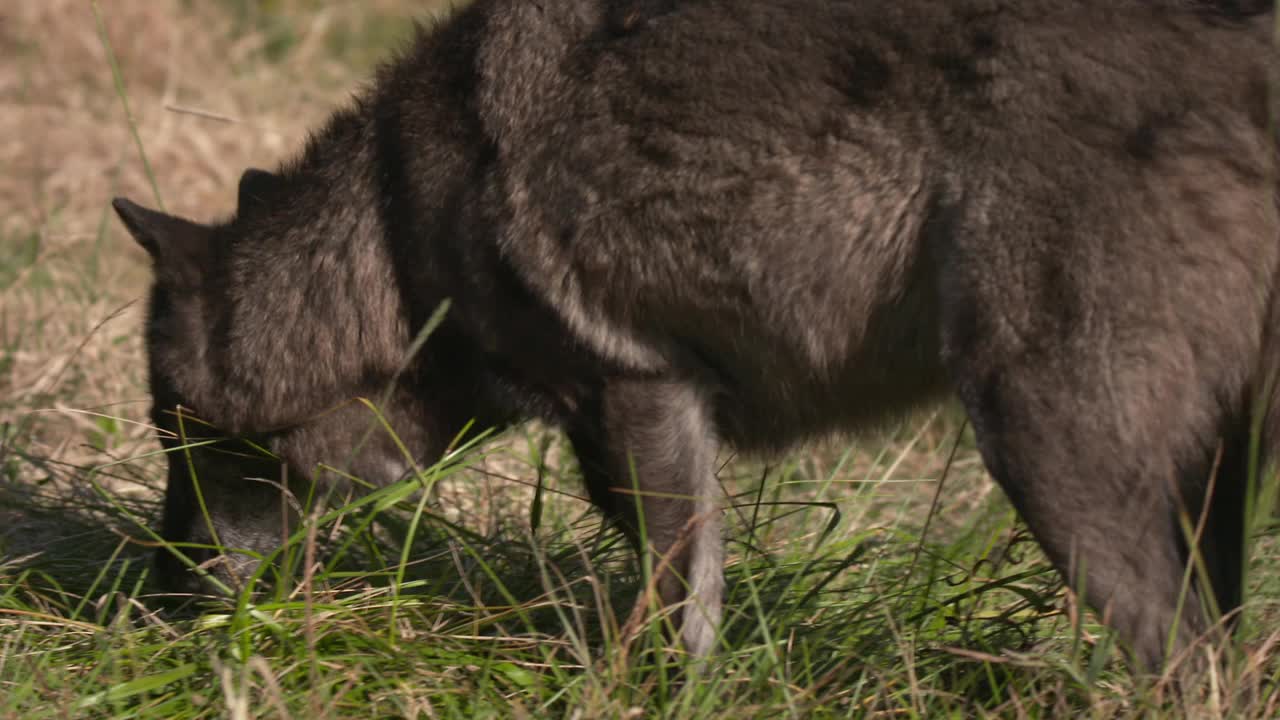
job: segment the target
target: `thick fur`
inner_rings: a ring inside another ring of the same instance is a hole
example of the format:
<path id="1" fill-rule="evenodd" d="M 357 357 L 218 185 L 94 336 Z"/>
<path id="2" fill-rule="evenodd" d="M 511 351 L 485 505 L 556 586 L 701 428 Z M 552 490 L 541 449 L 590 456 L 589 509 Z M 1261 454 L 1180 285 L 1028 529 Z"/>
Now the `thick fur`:
<path id="1" fill-rule="evenodd" d="M 394 479 L 406 466 L 351 399 L 395 386 L 384 411 L 419 458 L 431 461 L 469 420 L 497 428 L 535 416 L 563 426 L 575 447 L 593 500 L 670 568 L 659 583 L 663 601 L 684 606 L 682 640 L 695 653 L 711 649 L 722 596 L 716 451 L 775 452 L 822 433 L 853 429 L 954 392 L 970 413 L 985 461 L 1055 564 L 1118 629 L 1147 668 L 1162 662 L 1171 628 L 1179 651 L 1209 627 L 1201 603 L 1237 608 L 1245 553 L 1242 519 L 1251 417 L 1264 411 L 1266 376 L 1276 370 L 1280 265 L 1275 139 L 1270 130 L 1271 4 L 1180 0 L 479 0 L 428 30 L 278 173 L 246 172 L 235 217 L 206 226 L 116 201 L 121 218 L 156 261 L 147 336 L 157 424 L 175 432 L 178 404 L 225 434 L 267 442 L 298 482 L 324 462 L 378 483 Z M 164 535 L 176 541 L 234 540 L 262 552 L 277 542 L 284 513 L 256 477 L 280 475 L 260 462 L 199 447 L 192 458 L 213 522 L 205 528 L 187 462 L 173 454 Z M 1207 520 L 1199 545 L 1213 593 L 1192 589 L 1176 621 L 1190 546 L 1179 517 Z M 446 297 L 453 303 L 443 326 L 410 361 L 411 340 Z M 1264 452 L 1276 447 L 1278 421 L 1266 428 Z M 185 573 L 165 559 L 164 574 L 177 583 Z"/>

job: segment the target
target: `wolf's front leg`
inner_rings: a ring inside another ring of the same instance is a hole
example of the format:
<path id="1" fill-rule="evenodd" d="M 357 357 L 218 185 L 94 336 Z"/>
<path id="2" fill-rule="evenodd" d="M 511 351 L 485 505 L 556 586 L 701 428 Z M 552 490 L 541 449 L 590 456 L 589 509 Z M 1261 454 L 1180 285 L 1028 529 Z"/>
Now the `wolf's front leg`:
<path id="1" fill-rule="evenodd" d="M 721 535 L 720 489 L 715 474 L 717 442 L 706 395 L 691 383 L 667 379 L 611 380 L 569 429 L 593 501 L 624 527 L 639 550 L 648 553 L 657 576 L 658 597 L 666 607 L 678 606 L 676 617 L 685 649 L 695 655 L 707 655 L 715 642 L 720 619 L 723 588 L 723 541 Z"/>

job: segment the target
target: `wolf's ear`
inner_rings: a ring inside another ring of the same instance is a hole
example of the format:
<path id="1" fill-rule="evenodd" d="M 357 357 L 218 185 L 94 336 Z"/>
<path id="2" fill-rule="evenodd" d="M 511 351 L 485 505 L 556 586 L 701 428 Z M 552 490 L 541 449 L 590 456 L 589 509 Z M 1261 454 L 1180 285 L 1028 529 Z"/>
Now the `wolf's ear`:
<path id="1" fill-rule="evenodd" d="M 146 250 L 156 264 L 157 276 L 187 284 L 198 283 L 208 262 L 211 242 L 210 230 L 207 226 L 141 206 L 125 198 L 119 197 L 112 201 L 113 208 L 136 242 Z"/>
<path id="2" fill-rule="evenodd" d="M 264 201 L 274 189 L 281 184 L 281 177 L 271 172 L 255 168 L 245 170 L 239 182 L 238 195 L 238 207 L 242 209 Z"/>

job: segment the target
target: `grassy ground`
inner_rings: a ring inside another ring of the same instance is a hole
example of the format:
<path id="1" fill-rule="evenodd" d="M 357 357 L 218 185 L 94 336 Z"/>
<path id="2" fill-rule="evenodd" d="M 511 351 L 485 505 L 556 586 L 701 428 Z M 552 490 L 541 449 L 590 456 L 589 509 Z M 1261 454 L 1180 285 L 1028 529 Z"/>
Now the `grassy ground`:
<path id="1" fill-rule="evenodd" d="M 241 169 L 269 165 L 298 146 L 306 130 L 348 94 L 374 60 L 405 35 L 409 15 L 435 9 L 427 0 L 103 1 L 99 20 L 86 0 L 13 0 L 0 6 L 0 717 L 508 717 L 1277 717 L 1276 603 L 1280 553 L 1269 537 L 1257 543 L 1244 639 L 1225 674 L 1179 692 L 1131 678 L 1091 615 L 1079 612 L 986 476 L 953 408 L 906 422 L 869 441 L 820 445 L 768 467 L 727 457 L 721 478 L 731 497 L 728 619 L 721 652 L 683 692 L 672 684 L 685 660 L 655 652 L 655 627 L 631 612 L 645 576 L 581 498 L 574 465 L 559 436 L 532 426 L 425 472 L 426 495 L 416 479 L 316 521 L 291 549 L 290 574 L 266 597 L 211 601 L 199 614 L 158 604 L 145 579 L 162 489 L 163 459 L 149 429 L 139 328 L 147 262 L 108 214 L 109 197 L 124 193 L 203 220 L 229 211 Z M 338 550 L 317 566 L 307 551 L 316 544 Z M 121 100 L 124 87 L 137 135 Z"/>

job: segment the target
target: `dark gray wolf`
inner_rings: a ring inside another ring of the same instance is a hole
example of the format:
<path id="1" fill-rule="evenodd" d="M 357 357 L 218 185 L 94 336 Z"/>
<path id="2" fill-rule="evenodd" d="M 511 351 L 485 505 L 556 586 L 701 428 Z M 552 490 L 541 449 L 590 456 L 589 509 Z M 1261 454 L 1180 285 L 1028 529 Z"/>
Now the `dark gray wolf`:
<path id="1" fill-rule="evenodd" d="M 416 455 L 431 460 L 470 419 L 494 428 L 538 416 L 566 430 L 594 502 L 669 565 L 658 583 L 662 600 L 680 607 L 683 644 L 697 654 L 713 647 L 722 594 L 722 545 L 714 467 L 719 447 L 773 453 L 820 433 L 855 428 L 953 393 L 974 425 L 984 461 L 1057 567 L 1126 639 L 1142 666 L 1153 668 L 1211 628 L 1204 606 L 1228 613 L 1240 606 L 1251 430 L 1269 402 L 1277 355 L 1280 240 L 1270 99 L 1273 10 L 1266 5 L 1171 0 L 479 0 L 428 30 L 277 172 L 246 172 L 235 217 L 206 226 L 116 200 L 118 215 L 155 262 L 147 334 L 156 425 L 177 433 L 179 404 L 229 437 L 263 442 L 295 476 L 310 476 L 322 461 L 380 483 L 405 470 L 394 446 L 376 438 L 355 450 L 369 423 L 346 399 L 387 395 L 386 414 Z M 280 466 L 200 448 L 191 454 L 213 527 L 202 520 L 187 461 L 173 454 L 163 532 L 168 539 L 268 551 L 280 543 L 279 493 L 245 477 L 280 477 Z M 443 326 L 410 361 L 408 347 L 444 298 L 453 302 Z M 1205 569 L 1208 582 L 1180 595 L 1188 562 Z M 1278 444 L 1275 414 L 1262 425 L 1263 460 Z M 186 573 L 166 553 L 160 568 L 174 582 Z M 644 533 L 638 526 L 632 482 L 642 498 Z"/>

